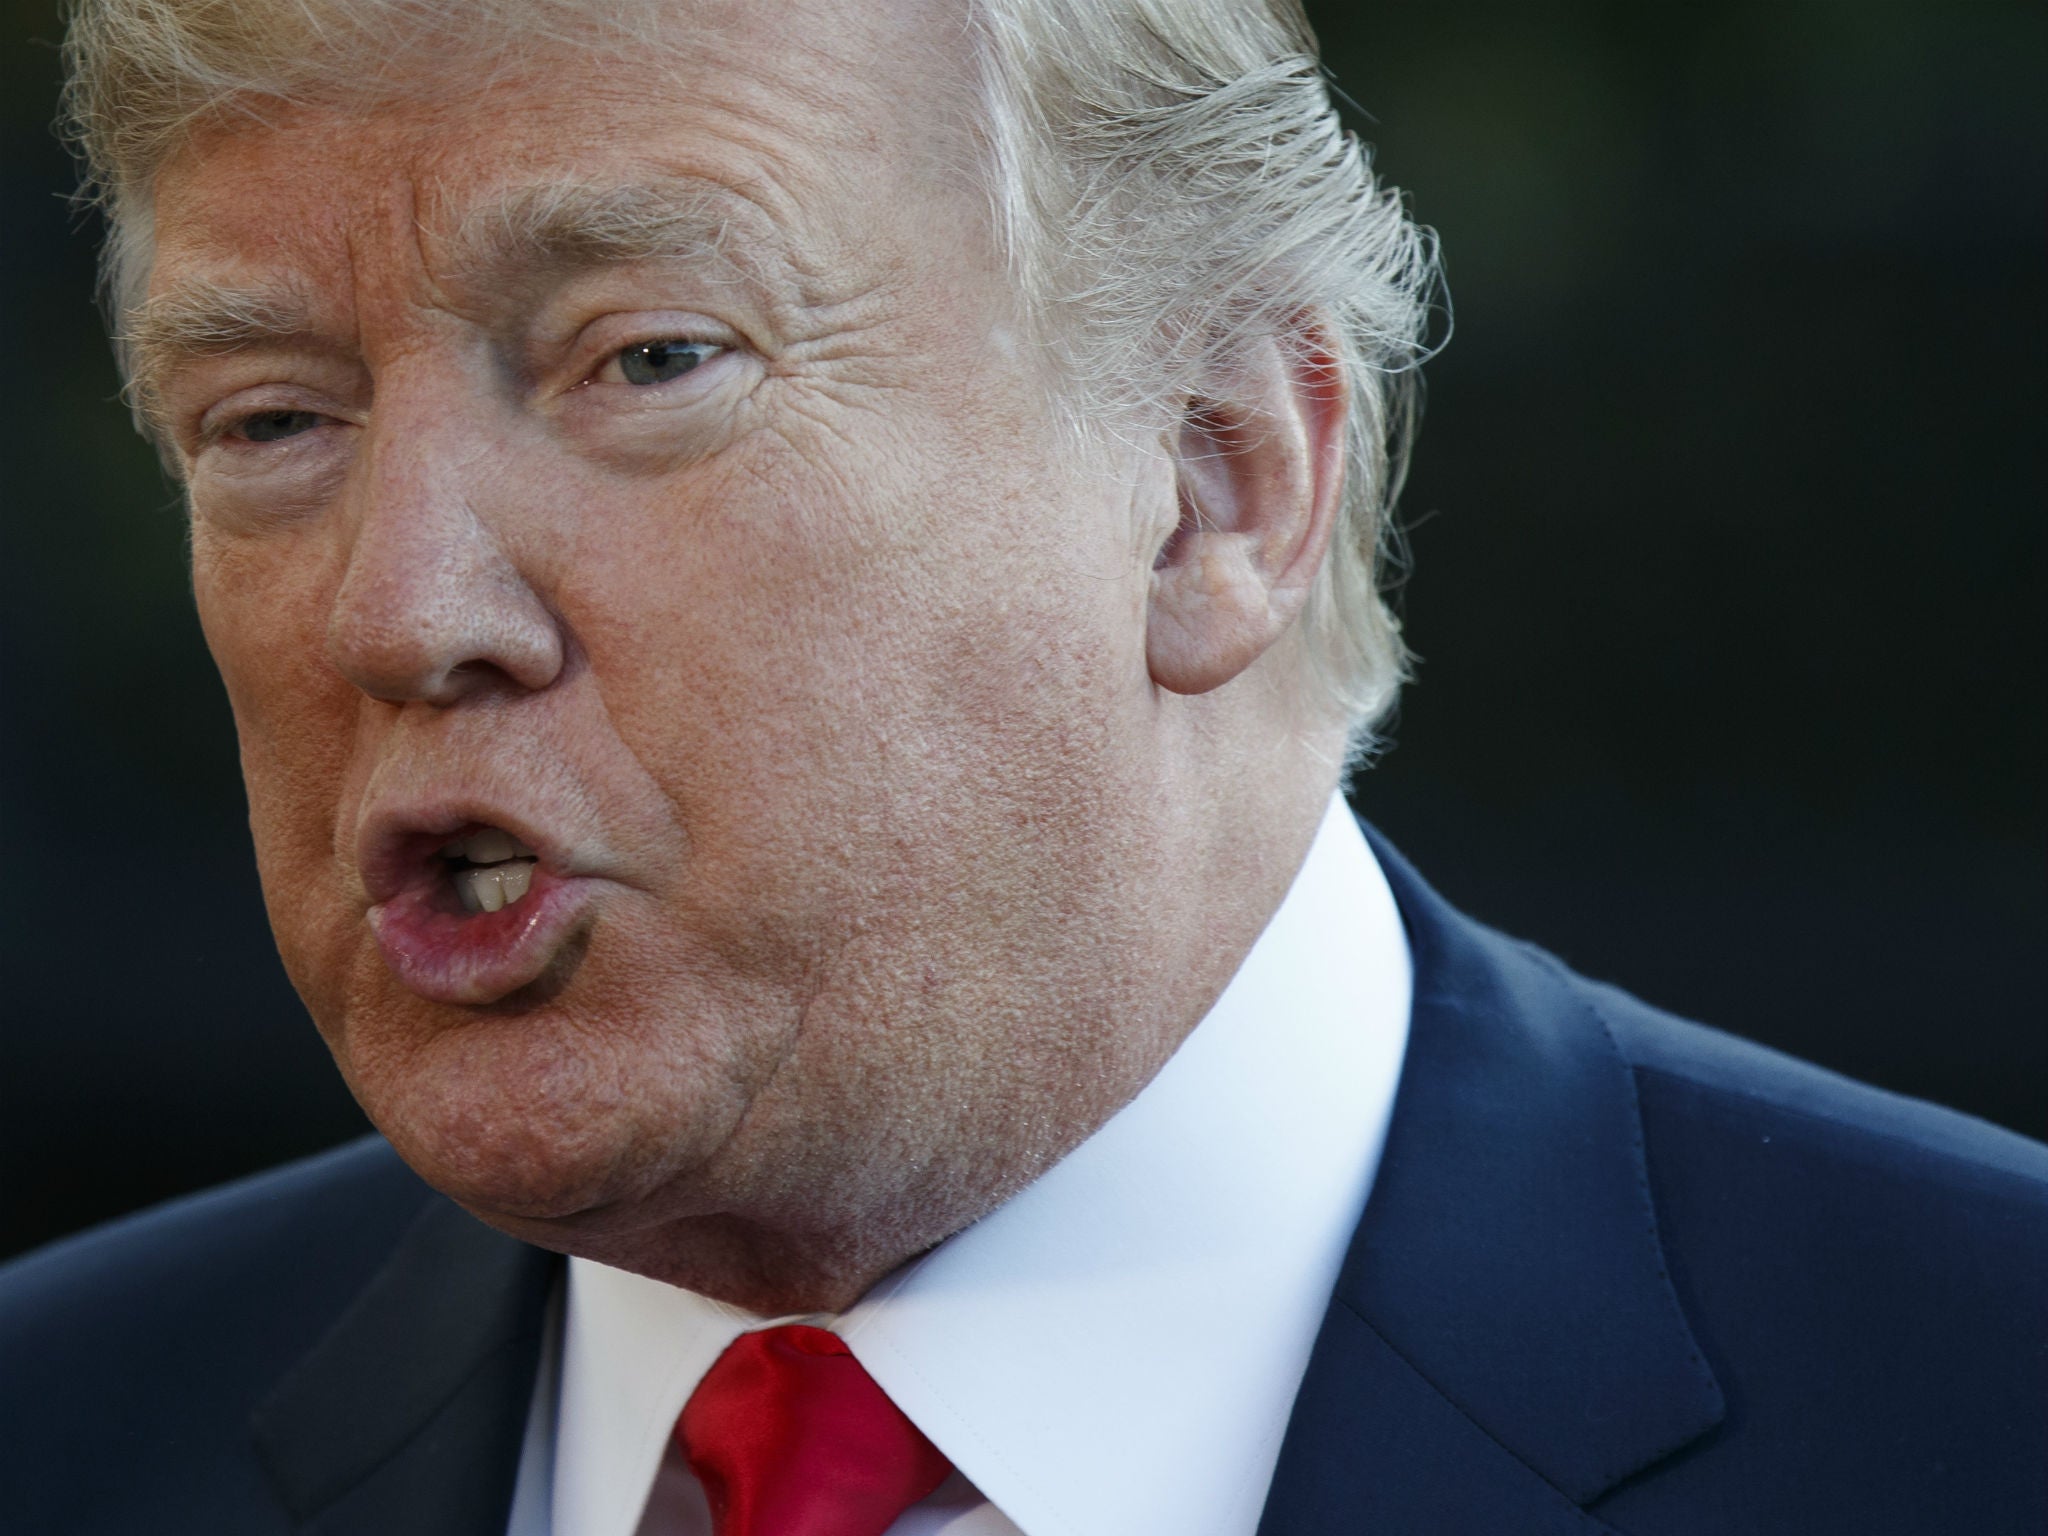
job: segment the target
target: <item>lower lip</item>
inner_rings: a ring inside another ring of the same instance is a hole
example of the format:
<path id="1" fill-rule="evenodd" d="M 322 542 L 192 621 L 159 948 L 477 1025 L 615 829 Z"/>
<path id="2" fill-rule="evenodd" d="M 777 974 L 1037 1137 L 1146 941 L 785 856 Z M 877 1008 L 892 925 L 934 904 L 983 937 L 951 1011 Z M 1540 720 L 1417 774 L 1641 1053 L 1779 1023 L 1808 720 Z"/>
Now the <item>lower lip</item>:
<path id="1" fill-rule="evenodd" d="M 563 879 L 537 867 L 526 895 L 494 913 L 464 912 L 445 877 L 406 891 L 368 910 L 371 927 L 386 963 L 404 986 L 430 1001 L 472 1005 L 496 1002 L 541 978 L 584 920 L 592 892 L 584 879 Z"/>

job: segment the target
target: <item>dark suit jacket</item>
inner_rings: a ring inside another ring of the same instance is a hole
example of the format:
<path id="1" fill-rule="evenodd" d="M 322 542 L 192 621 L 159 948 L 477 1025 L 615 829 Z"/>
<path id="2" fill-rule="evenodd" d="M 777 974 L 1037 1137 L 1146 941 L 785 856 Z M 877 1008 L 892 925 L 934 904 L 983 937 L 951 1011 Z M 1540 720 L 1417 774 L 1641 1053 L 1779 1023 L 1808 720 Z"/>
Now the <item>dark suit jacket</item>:
<path id="1" fill-rule="evenodd" d="M 2048 1149 L 1958 1115 L 1883 1094 L 1662 1014 L 1454 913 L 1385 845 L 1379 846 L 1417 961 L 1412 1037 L 1383 1163 L 1299 1394 L 1261 1536 L 1589 1536 L 2048 1533 Z M 561 1261 L 492 1232 L 426 1189 L 375 1139 L 91 1233 L 0 1270 L 0 1528 L 11 1533 L 359 1533 L 364 1536 L 495 1536 L 503 1530 L 549 1293 Z"/>

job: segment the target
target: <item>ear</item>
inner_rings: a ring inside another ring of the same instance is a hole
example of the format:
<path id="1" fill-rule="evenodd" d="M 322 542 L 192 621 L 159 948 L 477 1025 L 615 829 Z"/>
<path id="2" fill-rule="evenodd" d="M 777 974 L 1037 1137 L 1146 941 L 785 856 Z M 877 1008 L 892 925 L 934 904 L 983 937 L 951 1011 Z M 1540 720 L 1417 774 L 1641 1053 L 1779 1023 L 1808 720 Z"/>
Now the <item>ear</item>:
<path id="1" fill-rule="evenodd" d="M 1246 344 L 1244 360 L 1220 382 L 1213 396 L 1189 401 L 1174 441 L 1180 520 L 1154 559 L 1148 612 L 1147 659 L 1151 677 L 1159 686 L 1182 695 L 1209 692 L 1236 677 L 1283 636 L 1301 612 L 1326 553 L 1338 517 L 1343 483 L 1348 391 L 1325 327 L 1306 318 L 1295 335 Z"/>

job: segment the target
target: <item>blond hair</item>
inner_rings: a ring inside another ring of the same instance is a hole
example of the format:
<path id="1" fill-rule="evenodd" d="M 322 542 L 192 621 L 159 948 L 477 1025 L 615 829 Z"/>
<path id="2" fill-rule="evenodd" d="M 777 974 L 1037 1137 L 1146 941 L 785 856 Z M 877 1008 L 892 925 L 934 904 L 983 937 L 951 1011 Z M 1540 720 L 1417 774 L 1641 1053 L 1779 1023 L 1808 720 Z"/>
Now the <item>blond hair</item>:
<path id="1" fill-rule="evenodd" d="M 1060 365 L 1078 425 L 1185 410 L 1248 337 L 1301 338 L 1308 320 L 1333 342 L 1352 397 L 1343 521 L 1303 614 L 1301 641 L 1316 698 L 1349 725 L 1353 753 L 1365 754 L 1406 673 L 1406 652 L 1381 588 L 1398 555 L 1392 514 L 1418 409 L 1419 365 L 1438 278 L 1433 239 L 1375 179 L 1365 150 L 1339 122 L 1299 0 L 964 0 L 978 44 L 982 160 L 993 216 L 1021 296 Z M 148 275 L 152 179 L 196 125 L 222 112 L 258 110 L 265 100 L 432 92 L 432 80 L 405 63 L 429 43 L 490 39 L 490 49 L 468 52 L 467 83 L 531 45 L 642 49 L 661 43 L 664 6 L 603 0 L 78 0 L 67 42 L 67 121 L 110 222 L 103 263 L 117 346 Z"/>

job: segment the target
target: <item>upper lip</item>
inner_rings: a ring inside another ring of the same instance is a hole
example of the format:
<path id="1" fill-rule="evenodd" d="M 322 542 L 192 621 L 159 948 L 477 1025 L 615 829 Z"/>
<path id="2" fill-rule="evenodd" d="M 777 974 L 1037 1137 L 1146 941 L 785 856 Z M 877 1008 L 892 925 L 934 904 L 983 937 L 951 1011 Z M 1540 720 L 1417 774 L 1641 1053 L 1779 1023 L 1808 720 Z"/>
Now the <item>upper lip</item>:
<path id="1" fill-rule="evenodd" d="M 534 850 L 540 866 L 556 873 L 567 873 L 556 845 L 532 820 L 515 811 L 478 801 L 453 798 L 444 801 L 380 807 L 361 818 L 356 841 L 357 864 L 367 897 L 374 906 L 390 900 L 434 874 L 434 857 L 453 839 L 487 827 L 499 828 Z"/>

